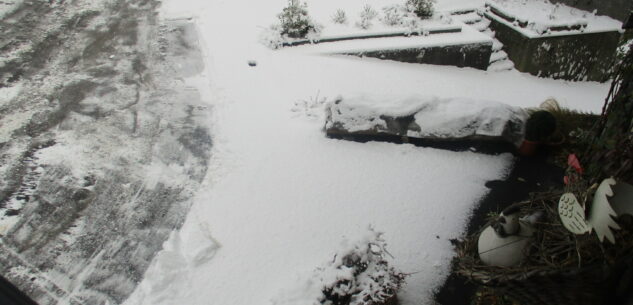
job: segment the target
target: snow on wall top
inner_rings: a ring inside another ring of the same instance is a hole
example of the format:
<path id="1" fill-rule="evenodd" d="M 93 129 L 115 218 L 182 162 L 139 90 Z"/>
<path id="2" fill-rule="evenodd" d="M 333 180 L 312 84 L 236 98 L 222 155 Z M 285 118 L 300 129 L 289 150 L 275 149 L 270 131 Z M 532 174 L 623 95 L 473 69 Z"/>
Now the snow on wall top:
<path id="1" fill-rule="evenodd" d="M 514 28 L 516 30 L 528 37 L 553 36 L 583 33 L 591 33 L 613 31 L 617 31 L 621 29 L 622 23 L 607 16 L 598 16 L 593 12 L 588 12 L 561 4 L 554 4 L 547 0 L 535 0 L 531 1 L 521 0 L 486 0 L 486 4 L 487 15 Z"/>
<path id="2" fill-rule="evenodd" d="M 410 33 L 415 31 L 409 27 L 400 24 L 398 25 L 388 25 L 378 17 L 377 17 L 366 30 L 349 21 L 345 24 L 339 24 L 331 22 L 326 24 L 322 30 L 320 38 L 341 38 L 367 34 L 377 34 Z M 448 15 L 438 15 L 436 19 L 420 20 L 417 26 L 421 32 L 427 31 L 446 30 L 454 30 L 459 31 L 461 28 L 461 24 L 454 22 Z"/>
<path id="3" fill-rule="evenodd" d="M 475 30 L 465 26 L 461 32 L 436 34 L 425 36 L 397 37 L 367 39 L 353 40 L 348 40 L 319 44 L 314 44 L 295 47 L 288 49 L 303 52 L 322 54 L 331 54 L 352 53 L 364 51 L 389 50 L 393 50 L 419 48 L 427 48 L 441 46 L 472 44 L 492 44 L 491 38 Z"/>

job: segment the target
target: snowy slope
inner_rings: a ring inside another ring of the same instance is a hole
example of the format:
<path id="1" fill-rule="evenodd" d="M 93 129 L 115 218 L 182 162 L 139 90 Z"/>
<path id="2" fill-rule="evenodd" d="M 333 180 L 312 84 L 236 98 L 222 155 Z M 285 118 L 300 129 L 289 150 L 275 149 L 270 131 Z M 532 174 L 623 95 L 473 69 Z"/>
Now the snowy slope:
<path id="1" fill-rule="evenodd" d="M 287 1 L 277 0 L 250 2 L 233 1 L 172 0 L 164 2 L 162 18 L 194 17 L 206 49 L 206 78 L 188 81 L 209 91 L 203 100 L 212 101 L 214 149 L 209 174 L 182 229 L 174 232 L 127 304 L 199 304 L 242 305 L 282 303 L 290 298 L 308 304 L 306 282 L 315 268 L 330 260 L 342 243 L 356 241 L 371 225 L 385 233 L 395 266 L 412 275 L 400 297 L 403 304 L 430 304 L 433 290 L 440 286 L 447 275 L 453 251 L 448 240 L 461 234 L 470 212 L 486 191 L 484 181 L 502 178 L 513 162 L 510 155 L 491 156 L 470 152 L 453 152 L 384 143 L 356 143 L 324 138 L 323 131 L 323 100 L 340 95 L 367 95 L 399 97 L 417 94 L 433 95 L 445 98 L 465 97 L 497 101 L 516 106 L 536 106 L 549 97 L 555 97 L 563 105 L 587 111 L 598 111 L 608 87 L 597 83 L 575 83 L 537 78 L 514 71 L 496 73 L 450 67 L 415 65 L 351 57 L 315 56 L 308 47 L 271 50 L 257 42 L 260 32 L 272 23 Z M 323 1 L 308 2 L 316 16 L 329 16 L 340 6 L 362 7 L 365 2 L 379 7 L 392 1 Z M 472 6 L 473 1 L 438 1 L 438 7 Z M 247 65 L 248 61 L 256 61 L 257 67 Z"/>

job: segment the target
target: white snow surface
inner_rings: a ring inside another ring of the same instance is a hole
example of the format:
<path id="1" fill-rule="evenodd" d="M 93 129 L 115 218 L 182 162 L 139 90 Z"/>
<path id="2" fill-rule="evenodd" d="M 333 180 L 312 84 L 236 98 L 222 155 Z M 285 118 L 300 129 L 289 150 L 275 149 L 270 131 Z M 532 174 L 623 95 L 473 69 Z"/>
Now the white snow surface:
<path id="1" fill-rule="evenodd" d="M 213 0 L 165 0 L 161 13 L 163 18 L 193 17 L 201 34 L 206 58 L 206 71 L 202 77 L 184 80 L 188 85 L 198 87 L 213 111 L 213 152 L 207 179 L 199 193 L 182 229 L 173 233 L 126 304 L 203 304 L 236 305 L 266 304 L 298 295 L 296 304 L 312 304 L 309 280 L 314 270 L 329 260 L 344 243 L 355 243 L 366 234 L 368 224 L 385 233 L 395 268 L 412 274 L 399 295 L 403 305 L 432 304 L 432 291 L 437 289 L 448 275 L 450 258 L 454 255 L 449 239 L 460 235 L 473 208 L 487 191 L 485 181 L 503 178 L 514 160 L 507 154 L 495 156 L 469 152 L 455 152 L 386 143 L 358 143 L 325 138 L 322 129 L 324 121 L 324 100 L 341 95 L 367 95 L 399 97 L 420 94 L 449 98 L 471 98 L 496 101 L 522 107 L 535 107 L 549 97 L 557 99 L 561 105 L 586 111 L 599 112 L 609 84 L 542 79 L 512 71 L 494 73 L 467 68 L 410 64 L 344 56 L 321 56 L 291 48 L 271 50 L 259 43 L 258 34 L 276 20 L 276 16 L 286 4 L 286 0 L 265 0 L 252 2 Z M 396 1 L 349 1 L 321 0 L 308 3 L 310 12 L 330 16 L 337 8 L 353 4 L 360 9 L 366 2 L 379 7 Z M 437 7 L 471 7 L 474 1 L 438 0 Z M 255 67 L 248 66 L 249 61 L 258 63 Z"/>

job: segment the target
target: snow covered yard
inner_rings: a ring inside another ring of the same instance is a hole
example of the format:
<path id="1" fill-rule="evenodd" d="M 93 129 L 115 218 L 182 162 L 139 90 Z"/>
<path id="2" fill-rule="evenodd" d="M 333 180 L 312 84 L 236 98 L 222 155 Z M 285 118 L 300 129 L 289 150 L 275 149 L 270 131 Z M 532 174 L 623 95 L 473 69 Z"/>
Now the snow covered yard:
<path id="1" fill-rule="evenodd" d="M 325 138 L 322 130 L 324 102 L 337 96 L 366 95 L 385 99 L 420 94 L 449 98 L 463 97 L 497 101 L 516 106 L 533 107 L 552 96 L 565 107 L 598 112 L 608 89 L 607 84 L 566 82 L 538 78 L 512 71 L 495 73 L 465 68 L 407 64 L 363 58 L 317 56 L 306 47 L 271 50 L 259 43 L 259 33 L 276 20 L 276 16 L 287 3 L 283 0 L 248 2 L 234 1 L 168 0 L 163 3 L 162 18 L 194 17 L 205 49 L 206 72 L 202 77 L 187 79 L 189 85 L 198 87 L 213 110 L 213 132 L 214 144 L 209 173 L 181 231 L 174 232 L 152 264 L 144 279 L 126 304 L 219 304 L 223 305 L 280 304 L 313 304 L 314 287 L 309 280 L 315 268 L 332 259 L 336 252 L 364 236 L 369 225 L 384 233 L 395 267 L 411 275 L 399 296 L 402 304 L 431 304 L 433 292 L 446 279 L 453 250 L 448 240 L 461 234 L 472 208 L 486 192 L 484 182 L 502 178 L 512 165 L 513 157 L 507 154 L 494 156 L 468 152 L 454 152 L 385 143 L 357 143 Z M 308 8 L 315 19 L 328 18 L 339 8 L 345 9 L 350 18 L 355 18 L 366 2 L 377 9 L 397 1 L 323 1 L 308 1 Z M 483 1 L 438 0 L 437 9 L 483 6 Z M 248 65 L 249 61 L 257 62 L 255 68 Z"/>

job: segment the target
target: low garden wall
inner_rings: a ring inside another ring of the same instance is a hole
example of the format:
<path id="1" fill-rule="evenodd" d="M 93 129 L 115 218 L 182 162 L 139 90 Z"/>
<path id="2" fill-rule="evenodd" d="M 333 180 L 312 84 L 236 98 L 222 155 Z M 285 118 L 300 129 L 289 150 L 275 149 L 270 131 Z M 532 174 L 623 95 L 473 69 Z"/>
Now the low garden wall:
<path id="1" fill-rule="evenodd" d="M 477 43 L 473 44 L 465 44 L 444 46 L 426 47 L 387 50 L 370 50 L 364 51 L 339 53 L 339 54 L 361 56 L 392 60 L 403 62 L 412 63 L 443 65 L 448 65 L 460 67 L 470 67 L 483 70 L 487 69 L 492 51 L 492 43 Z"/>
<path id="2" fill-rule="evenodd" d="M 514 63 L 517 70 L 538 76 L 577 81 L 584 80 L 604 82 L 609 79 L 616 51 L 621 35 L 618 31 L 591 33 L 577 33 L 566 35 L 556 35 L 533 38 L 527 37 L 503 23 L 498 21 L 492 16 L 487 16 L 491 21 L 490 28 L 496 32 L 496 38 L 504 44 L 504 50 Z"/>

